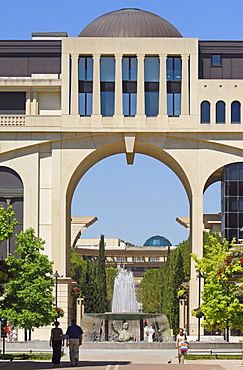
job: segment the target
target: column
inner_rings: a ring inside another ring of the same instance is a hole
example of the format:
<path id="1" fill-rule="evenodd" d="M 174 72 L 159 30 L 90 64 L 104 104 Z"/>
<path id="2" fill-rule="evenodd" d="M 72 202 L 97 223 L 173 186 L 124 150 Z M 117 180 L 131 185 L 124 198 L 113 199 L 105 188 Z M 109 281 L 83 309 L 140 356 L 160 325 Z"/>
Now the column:
<path id="1" fill-rule="evenodd" d="M 116 68 L 115 79 L 115 115 L 122 115 L 123 111 L 122 113 L 122 54 L 116 54 L 115 57 Z"/>
<path id="2" fill-rule="evenodd" d="M 197 255 L 200 260 L 203 256 L 203 195 L 193 195 L 191 200 L 190 215 L 190 232 L 191 248 L 191 252 Z M 197 273 L 195 269 L 195 265 L 194 261 L 191 261 L 191 279 L 190 284 L 189 307 L 189 335 L 197 336 L 198 330 L 198 319 L 190 314 L 192 310 L 198 307 L 199 287 L 199 282 L 197 277 Z"/>
<path id="3" fill-rule="evenodd" d="M 188 70 L 188 55 L 184 54 L 182 56 L 181 54 L 182 62 L 182 78 L 181 97 L 181 115 L 188 115 L 189 113 L 189 89 Z"/>
<path id="4" fill-rule="evenodd" d="M 72 73 L 71 82 L 71 114 L 75 114 L 75 115 L 79 114 L 78 109 L 78 62 L 79 54 L 74 53 L 76 54 L 71 54 L 72 62 L 72 68 L 71 75 Z"/>
<path id="5" fill-rule="evenodd" d="M 94 54 L 93 57 L 94 61 L 93 66 L 94 70 L 93 68 L 93 115 L 100 115 L 101 110 L 100 103 L 100 54 Z"/>
<path id="6" fill-rule="evenodd" d="M 138 70 L 137 89 L 137 115 L 145 115 L 145 107 L 144 103 L 145 99 L 144 90 L 144 54 L 138 54 L 137 59 L 138 57 Z"/>
<path id="7" fill-rule="evenodd" d="M 166 68 L 166 59 L 167 55 L 165 54 L 161 54 L 159 55 L 160 63 L 160 74 L 159 93 L 159 115 L 166 115 L 167 113 L 167 108 L 166 110 L 167 102 L 167 87 Z"/>
<path id="8" fill-rule="evenodd" d="M 25 114 L 28 115 L 32 114 L 31 113 L 31 100 L 30 96 L 31 96 L 30 92 L 27 92 L 26 95 L 26 110 Z"/>
<path id="9" fill-rule="evenodd" d="M 36 115 L 38 115 L 38 104 L 37 97 L 38 95 L 35 91 L 33 94 L 32 106 L 32 110 L 31 114 Z"/>
<path id="10" fill-rule="evenodd" d="M 71 74 L 70 67 L 70 54 L 63 54 L 62 52 L 62 78 L 61 97 L 61 104 L 62 114 L 69 114 L 71 110 L 70 103 L 70 83 L 71 79 L 70 72 Z"/>

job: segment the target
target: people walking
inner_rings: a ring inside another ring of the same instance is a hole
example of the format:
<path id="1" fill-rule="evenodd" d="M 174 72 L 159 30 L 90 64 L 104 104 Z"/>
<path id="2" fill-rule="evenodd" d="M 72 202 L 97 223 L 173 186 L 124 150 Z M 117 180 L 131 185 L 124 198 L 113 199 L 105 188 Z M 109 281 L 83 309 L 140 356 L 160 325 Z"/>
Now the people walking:
<path id="1" fill-rule="evenodd" d="M 51 330 L 50 343 L 51 348 L 52 346 L 53 351 L 52 362 L 54 365 L 58 365 L 60 364 L 61 354 L 61 350 L 63 342 L 63 333 L 62 329 L 57 326 L 59 326 L 59 322 L 55 320 L 54 325 L 56 327 Z"/>
<path id="2" fill-rule="evenodd" d="M 72 318 L 71 322 L 71 326 L 68 327 L 66 334 L 66 340 L 67 338 L 66 344 L 67 348 L 69 345 L 69 352 L 70 356 L 71 366 L 78 366 L 79 356 L 79 346 L 82 345 L 82 339 L 83 331 L 81 327 L 77 325 L 76 324 L 76 320 Z"/>
<path id="3" fill-rule="evenodd" d="M 180 328 L 179 331 L 178 335 L 176 337 L 176 348 L 178 348 L 178 359 L 179 363 L 184 364 L 185 350 L 182 350 L 182 344 L 183 346 L 186 342 L 187 344 L 187 338 L 185 333 L 184 332 L 183 328 Z"/>

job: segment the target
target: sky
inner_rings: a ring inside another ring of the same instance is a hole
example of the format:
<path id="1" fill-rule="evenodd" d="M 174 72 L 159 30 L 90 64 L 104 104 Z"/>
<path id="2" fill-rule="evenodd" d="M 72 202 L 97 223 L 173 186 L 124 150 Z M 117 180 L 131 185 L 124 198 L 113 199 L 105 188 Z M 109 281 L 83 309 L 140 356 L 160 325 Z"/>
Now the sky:
<path id="1" fill-rule="evenodd" d="M 112 237 L 121 239 L 141 246 L 151 235 L 162 235 L 168 238 L 172 244 L 176 245 L 188 237 L 188 231 L 174 220 L 179 216 L 189 216 L 189 205 L 185 191 L 176 175 L 162 163 L 152 158 L 142 155 L 136 155 L 134 165 L 128 167 L 124 153 L 104 159 L 92 167 L 81 179 L 75 191 L 72 202 L 72 216 L 98 216 L 98 221 L 83 233 L 83 238 L 99 238 L 102 233 L 107 238 Z M 243 6 L 243 0 L 205 0 L 201 1 L 193 0 L 118 0 L 114 1 L 108 0 L 99 1 L 95 0 L 44 0 L 40 1 L 26 0 L 0 0 L 2 18 L 0 25 L 1 34 L 0 39 L 31 39 L 31 32 L 67 32 L 69 37 L 76 37 L 87 24 L 99 16 L 108 12 L 124 8 L 137 8 L 154 13 L 164 18 L 175 26 L 184 37 L 195 37 L 201 40 L 243 40 L 243 24 L 242 20 Z M 219 183 L 215 183 L 207 190 L 204 197 L 204 213 L 220 212 L 220 196 Z"/>

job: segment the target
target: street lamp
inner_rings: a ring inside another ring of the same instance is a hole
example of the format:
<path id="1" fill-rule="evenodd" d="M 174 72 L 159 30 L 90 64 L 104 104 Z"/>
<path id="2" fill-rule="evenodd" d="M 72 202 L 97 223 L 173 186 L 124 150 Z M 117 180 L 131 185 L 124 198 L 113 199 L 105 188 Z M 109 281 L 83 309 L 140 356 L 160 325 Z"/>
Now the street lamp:
<path id="1" fill-rule="evenodd" d="M 57 273 L 57 270 L 53 276 L 56 280 L 56 309 L 57 307 L 57 280 L 60 276 L 58 272 Z"/>
<path id="2" fill-rule="evenodd" d="M 203 278 L 203 273 L 202 275 L 200 271 L 196 277 L 200 280 L 197 281 L 199 281 L 199 285 L 198 300 L 198 308 L 200 307 L 201 301 L 201 278 Z M 198 317 L 198 341 L 200 341 L 200 323 L 201 317 Z"/>

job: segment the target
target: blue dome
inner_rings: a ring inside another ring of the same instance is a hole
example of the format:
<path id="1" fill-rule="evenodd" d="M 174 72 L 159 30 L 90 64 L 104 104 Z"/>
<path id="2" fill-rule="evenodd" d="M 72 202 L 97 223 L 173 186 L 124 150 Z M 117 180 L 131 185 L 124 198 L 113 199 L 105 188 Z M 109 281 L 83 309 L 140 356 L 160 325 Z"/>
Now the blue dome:
<path id="1" fill-rule="evenodd" d="M 143 246 L 160 247 L 170 246 L 172 245 L 170 241 L 166 238 L 163 236 L 155 235 L 157 236 L 153 236 L 146 240 Z"/>

